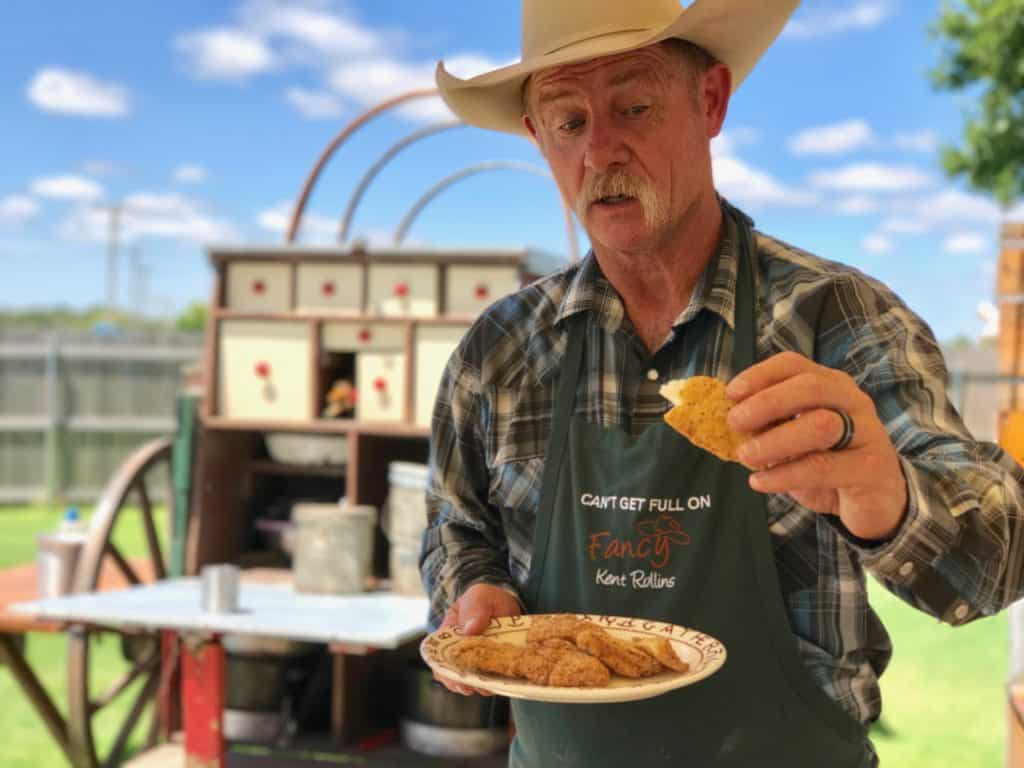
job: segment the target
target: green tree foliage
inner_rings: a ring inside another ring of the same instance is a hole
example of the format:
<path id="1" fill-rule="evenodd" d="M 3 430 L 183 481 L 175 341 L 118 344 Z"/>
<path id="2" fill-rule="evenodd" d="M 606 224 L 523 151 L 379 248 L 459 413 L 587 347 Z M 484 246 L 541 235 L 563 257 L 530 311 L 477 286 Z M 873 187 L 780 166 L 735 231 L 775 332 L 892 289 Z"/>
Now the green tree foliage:
<path id="1" fill-rule="evenodd" d="M 176 330 L 186 332 L 196 332 L 204 330 L 208 319 L 208 309 L 206 303 L 202 302 L 194 302 L 185 311 L 180 314 L 176 320 L 175 325 Z"/>
<path id="2" fill-rule="evenodd" d="M 950 176 L 965 176 L 975 188 L 991 193 L 1004 207 L 1024 196 L 1024 0 L 960 0 L 946 4 L 931 33 L 943 42 L 942 58 L 931 74 L 933 82 L 940 90 L 965 91 L 973 98 L 977 95 L 977 104 L 966 116 L 962 147 L 944 147 L 942 158 L 945 169 Z"/>

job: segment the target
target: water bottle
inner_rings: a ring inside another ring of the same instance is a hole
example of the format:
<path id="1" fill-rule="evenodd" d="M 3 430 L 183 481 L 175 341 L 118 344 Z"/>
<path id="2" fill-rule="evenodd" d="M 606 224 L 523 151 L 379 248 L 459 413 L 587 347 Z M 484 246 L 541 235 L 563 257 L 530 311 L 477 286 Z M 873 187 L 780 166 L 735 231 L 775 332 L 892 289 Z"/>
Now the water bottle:
<path id="1" fill-rule="evenodd" d="M 78 508 L 69 506 L 66 510 L 58 527 L 58 534 L 69 539 L 85 536 L 88 530 L 88 526 L 85 520 L 81 518 Z"/>

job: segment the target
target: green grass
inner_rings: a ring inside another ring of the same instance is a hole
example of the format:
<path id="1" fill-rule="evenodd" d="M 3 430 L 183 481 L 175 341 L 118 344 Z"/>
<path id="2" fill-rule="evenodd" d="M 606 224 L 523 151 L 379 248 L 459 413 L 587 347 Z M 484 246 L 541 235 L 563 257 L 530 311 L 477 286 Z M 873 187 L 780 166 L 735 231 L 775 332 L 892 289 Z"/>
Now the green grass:
<path id="1" fill-rule="evenodd" d="M 0 667 L 0 763 L 3 768 L 63 768 L 68 764 L 18 686 L 4 668 Z M 0 507 L 0 568 L 31 562 L 35 558 L 37 534 L 55 530 L 64 510 L 41 507 Z M 36 633 L 27 636 L 27 659 L 60 711 L 66 712 L 66 664 L 67 642 L 64 635 Z M 106 690 L 126 669 L 118 637 L 105 634 L 94 639 L 90 645 L 93 695 Z M 94 733 L 101 755 L 105 755 L 142 682 L 138 681 L 97 717 Z M 114 531 L 114 542 L 127 558 L 148 554 L 143 529 L 139 521 L 140 511 L 130 507 L 124 509 Z M 162 545 L 166 540 L 166 509 L 159 507 L 155 511 L 157 529 Z M 129 750 L 138 745 L 147 722 L 145 718 L 129 743 Z M 82 514 L 88 519 L 92 510 L 83 507 Z"/>
<path id="2" fill-rule="evenodd" d="M 1003 764 L 1005 709 L 1004 686 L 1008 661 L 1008 625 L 1005 614 L 954 630 L 909 607 L 872 583 L 871 600 L 892 635 L 895 648 L 894 658 L 882 681 L 884 730 L 872 735 L 885 768 L 935 768 L 942 765 L 963 768 L 990 768 Z M 67 765 L 8 673 L 0 669 L 0 765 L 4 768 L 57 768 Z M 35 535 L 55 528 L 61 511 L 36 508 L 0 508 L 0 567 L 31 561 L 35 553 Z M 35 634 L 29 638 L 28 657 L 61 709 L 65 700 L 65 639 L 61 636 Z M 111 681 L 123 667 L 119 648 L 112 638 L 97 645 L 94 674 Z M 114 538 L 128 557 L 146 552 L 140 526 L 119 526 Z M 111 739 L 113 726 L 100 723 L 100 739 Z"/>

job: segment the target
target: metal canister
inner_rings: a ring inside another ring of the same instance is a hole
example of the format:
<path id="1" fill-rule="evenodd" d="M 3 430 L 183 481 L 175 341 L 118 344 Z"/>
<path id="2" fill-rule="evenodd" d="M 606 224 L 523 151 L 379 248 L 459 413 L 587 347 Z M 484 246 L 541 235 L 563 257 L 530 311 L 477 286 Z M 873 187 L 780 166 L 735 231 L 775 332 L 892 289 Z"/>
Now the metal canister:
<path id="1" fill-rule="evenodd" d="M 376 507 L 363 505 L 300 503 L 293 506 L 292 519 L 296 526 L 293 556 L 294 587 L 298 592 L 332 594 L 349 594 L 363 592 L 372 569 L 374 536 L 377 520 Z"/>
<path id="2" fill-rule="evenodd" d="M 75 572 L 80 554 L 85 542 L 84 536 L 59 533 L 38 535 L 37 564 L 38 588 L 39 597 L 44 599 L 63 596 L 71 593 Z"/>

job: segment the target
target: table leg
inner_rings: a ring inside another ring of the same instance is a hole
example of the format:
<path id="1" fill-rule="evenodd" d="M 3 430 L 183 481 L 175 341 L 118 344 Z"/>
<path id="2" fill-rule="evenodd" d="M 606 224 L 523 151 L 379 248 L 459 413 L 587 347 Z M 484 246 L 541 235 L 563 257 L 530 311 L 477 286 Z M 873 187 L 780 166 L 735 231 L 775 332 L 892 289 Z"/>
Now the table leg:
<path id="1" fill-rule="evenodd" d="M 74 764 L 70 751 L 67 721 L 57 710 L 49 695 L 17 646 L 13 635 L 0 633 L 0 661 L 4 662 L 51 734 L 51 735 L 70 763 Z"/>
<path id="2" fill-rule="evenodd" d="M 186 637 L 182 643 L 182 708 L 184 724 L 186 768 L 225 768 L 225 744 L 223 730 L 226 662 L 225 653 L 218 636 L 210 638 Z"/>

